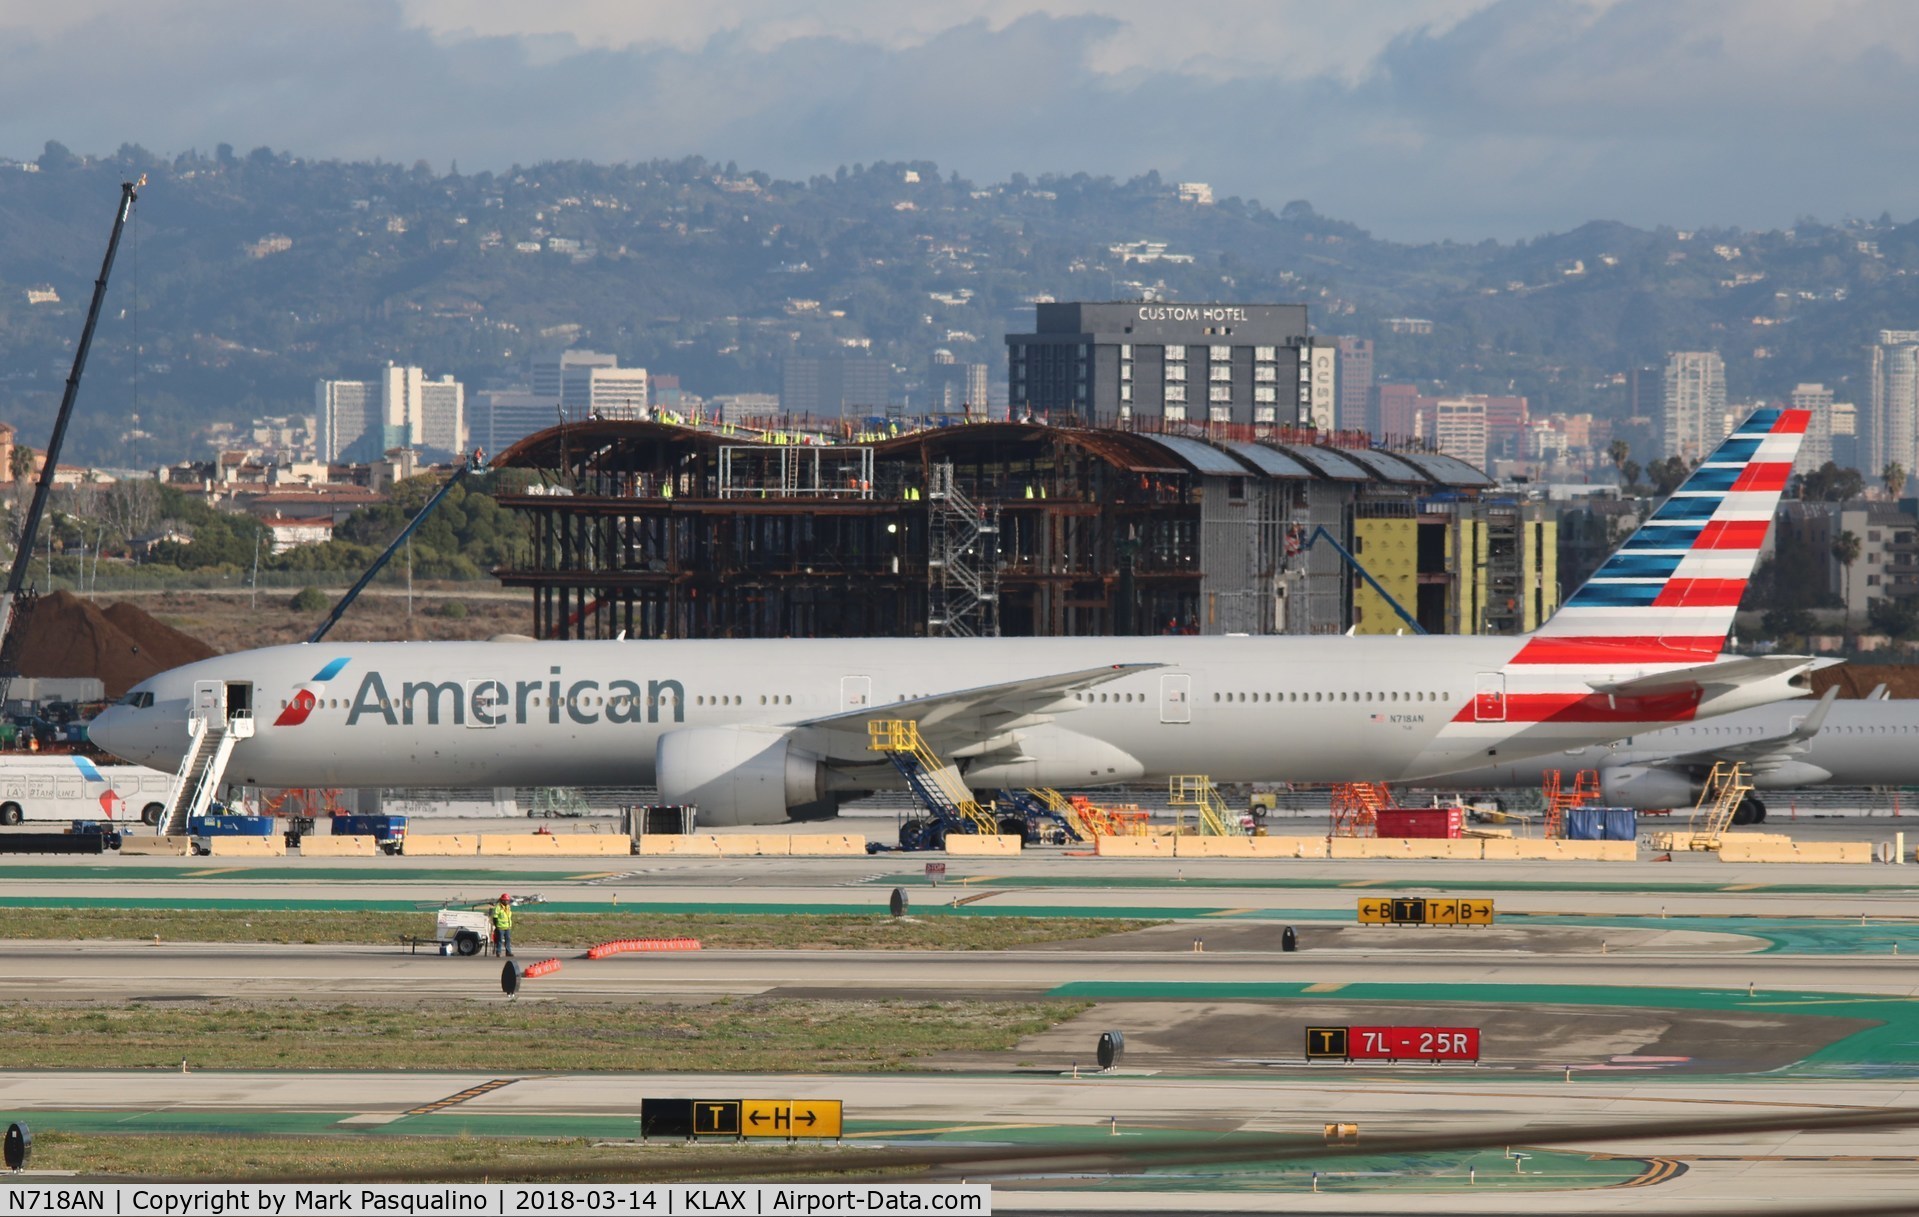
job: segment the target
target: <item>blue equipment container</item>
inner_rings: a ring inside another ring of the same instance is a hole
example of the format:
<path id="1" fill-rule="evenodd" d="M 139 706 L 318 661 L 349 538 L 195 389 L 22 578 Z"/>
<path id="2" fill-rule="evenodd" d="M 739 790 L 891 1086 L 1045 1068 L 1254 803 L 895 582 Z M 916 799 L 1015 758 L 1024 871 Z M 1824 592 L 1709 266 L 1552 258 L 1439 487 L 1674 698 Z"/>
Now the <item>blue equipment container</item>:
<path id="1" fill-rule="evenodd" d="M 1636 810 L 1631 808 L 1603 807 L 1581 807 L 1567 810 L 1565 814 L 1565 838 L 1575 840 L 1597 840 L 1630 841 L 1636 838 Z"/>

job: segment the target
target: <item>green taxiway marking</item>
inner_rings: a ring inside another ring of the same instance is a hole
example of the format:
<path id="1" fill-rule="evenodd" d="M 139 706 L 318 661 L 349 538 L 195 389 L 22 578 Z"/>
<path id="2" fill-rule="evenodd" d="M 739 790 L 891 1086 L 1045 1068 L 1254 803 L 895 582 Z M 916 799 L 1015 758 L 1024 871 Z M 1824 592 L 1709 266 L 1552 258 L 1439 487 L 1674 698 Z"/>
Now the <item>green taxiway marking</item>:
<path id="1" fill-rule="evenodd" d="M 1876 1025 L 1844 1035 L 1766 1077 L 1825 1078 L 1900 1078 L 1919 1075 L 1919 999 L 1847 995 L 1842 993 L 1765 990 L 1755 991 L 1585 985 L 1447 984 L 1355 982 L 1338 991 L 1338 1002 L 1370 1003 L 1459 1004 L 1482 1008 L 1490 1004 L 1586 1006 L 1779 1014 L 1805 1010 L 1803 1017 L 1836 1016 L 1875 1020 Z M 1082 981 L 1055 986 L 1048 996 L 1100 1000 L 1170 1000 L 1327 1001 L 1326 995 L 1313 993 L 1309 982 L 1245 982 L 1203 983 Z"/>
<path id="2" fill-rule="evenodd" d="M 1443 876 L 1409 873 L 1402 879 L 1356 881 L 1335 875 L 1290 878 L 1265 876 L 1182 878 L 1159 876 L 994 876 L 995 886 L 1011 887 L 1149 889 L 1195 889 L 1375 891 L 1385 889 L 1448 894 L 1467 887 L 1475 891 L 1712 894 L 1836 894 L 1913 891 L 1916 884 L 1879 881 L 1848 884 L 1717 882 L 1608 882 L 1578 878 L 1559 880 L 1506 880 L 1454 873 Z M 894 886 L 933 886 L 923 874 L 901 873 L 871 877 L 866 882 Z"/>

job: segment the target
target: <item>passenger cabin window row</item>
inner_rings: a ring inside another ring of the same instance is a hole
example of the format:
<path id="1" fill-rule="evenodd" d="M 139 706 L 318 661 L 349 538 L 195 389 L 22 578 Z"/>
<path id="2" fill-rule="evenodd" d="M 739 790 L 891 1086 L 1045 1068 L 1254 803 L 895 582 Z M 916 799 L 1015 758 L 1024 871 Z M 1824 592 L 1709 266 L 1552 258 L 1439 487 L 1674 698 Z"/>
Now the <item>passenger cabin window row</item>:
<path id="1" fill-rule="evenodd" d="M 1450 702 L 1450 692 L 1402 691 L 1343 691 L 1217 692 L 1213 694 L 1213 702 L 1362 702 Z"/>

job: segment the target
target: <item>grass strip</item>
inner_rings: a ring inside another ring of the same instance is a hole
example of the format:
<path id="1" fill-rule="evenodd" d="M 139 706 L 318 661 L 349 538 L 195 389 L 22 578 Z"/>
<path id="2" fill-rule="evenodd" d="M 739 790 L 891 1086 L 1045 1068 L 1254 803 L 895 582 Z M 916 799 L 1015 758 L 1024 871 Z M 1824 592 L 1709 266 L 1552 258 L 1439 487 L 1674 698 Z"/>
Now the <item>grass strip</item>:
<path id="1" fill-rule="evenodd" d="M 943 916 L 896 919 L 886 915 L 772 914 L 547 913 L 519 911 L 513 929 L 516 949 L 581 950 L 598 942 L 629 937 L 693 937 L 707 949 L 886 950 L 994 951 L 1097 937 L 1161 924 L 1144 920 L 1060 917 Z M 405 934 L 430 938 L 434 931 L 434 912 L 53 909 L 9 909 L 4 934 L 13 939 L 86 940 L 145 940 L 287 944 L 390 944 Z"/>
<path id="2" fill-rule="evenodd" d="M 516 1172 L 563 1161 L 615 1167 L 632 1164 L 642 1152 L 649 1163 L 678 1155 L 724 1153 L 734 1148 L 724 1145 L 651 1144 L 645 1147 L 602 1145 L 588 1138 L 317 1136 L 228 1136 L 195 1134 L 121 1135 L 49 1131 L 36 1133 L 32 1163 L 34 1170 L 72 1171 L 82 1176 L 113 1175 L 215 1179 L 261 1179 L 321 1173 L 370 1173 L 417 1170 L 430 1177 L 434 1171 L 470 1173 L 484 1170 L 496 1181 L 513 1181 Z"/>
<path id="3" fill-rule="evenodd" d="M 0 1002 L 0 1024 L 7 1027 L 7 1056 L 16 1067 L 90 1069 L 179 1068 L 184 1056 L 191 1068 L 206 1070 L 264 1069 L 530 1072 L 541 1071 L 880 1072 L 901 1070 L 934 1053 L 1008 1050 L 1020 1040 L 1079 1015 L 1093 1003 L 1082 1001 L 941 1001 L 724 998 L 700 1004 L 410 1002 L 404 1005 L 245 1001 L 89 1003 Z"/>

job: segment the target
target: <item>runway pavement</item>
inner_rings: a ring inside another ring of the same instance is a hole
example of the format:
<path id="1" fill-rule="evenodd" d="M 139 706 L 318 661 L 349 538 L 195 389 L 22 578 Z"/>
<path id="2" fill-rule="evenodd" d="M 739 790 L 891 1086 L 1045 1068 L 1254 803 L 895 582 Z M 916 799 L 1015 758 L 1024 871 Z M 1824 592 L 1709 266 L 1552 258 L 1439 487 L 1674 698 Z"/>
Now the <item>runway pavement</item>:
<path id="1" fill-rule="evenodd" d="M 1316 1136 L 1325 1121 L 1360 1123 L 1363 1137 L 1422 1130 L 1508 1128 L 1537 1158 L 1329 1165 L 1317 1196 L 1304 1172 L 1267 1165 L 1140 1177 L 1002 1178 L 995 1187 L 1000 1211 L 1274 1211 L 1328 1213 L 1762 1213 L 1830 1201 L 1919 1200 L 1919 1132 L 1715 1134 L 1725 1115 L 1919 1106 L 1919 906 L 1902 867 L 1729 866 L 1702 858 L 1620 865 L 1115 861 L 1047 853 L 1008 860 L 949 860 L 944 884 L 931 886 L 918 858 L 626 860 L 598 863 L 375 859 L 357 862 L 82 859 L 0 863 L 0 906 L 402 908 L 511 890 L 545 895 L 547 911 L 828 911 L 880 916 L 893 887 L 907 889 L 915 916 L 1088 915 L 1169 919 L 1170 925 L 1105 939 L 1000 953 L 729 951 L 577 961 L 527 985 L 519 1001 L 593 1003 L 798 997 L 1060 997 L 1094 1002 L 1089 1012 L 1002 1053 L 935 1054 L 908 1076 L 521 1075 L 455 1104 L 443 1100 L 499 1078 L 488 1075 L 43 1072 L 0 1056 L 0 1116 L 26 1112 L 44 1129 L 143 1131 L 281 1128 L 338 1135 L 562 1133 L 630 1137 L 641 1096 L 843 1098 L 857 1143 L 1115 1143 L 1162 1133 L 1213 1139 L 1267 1131 Z M 320 1002 L 501 1001 L 497 962 L 408 954 L 397 948 L 0 941 L 0 1002 L 72 1003 L 241 998 Z M 1486 1058 L 1480 1066 L 1304 1064 L 1301 1028 L 1326 1021 L 1481 1026 Z M 1351 924 L 1358 898 L 1398 893 L 1494 896 L 1501 920 L 1491 931 L 1362 929 Z M 1656 1142 L 1540 1147 L 1556 1127 L 1678 1115 L 1697 1117 L 1697 1131 Z M 1092 1043 L 1104 1028 L 1127 1031 L 1128 1055 L 1114 1074 L 1091 1074 Z M 1475 1180 L 1532 1164 L 1537 1176 L 1494 1189 Z M 1306 949 L 1277 951 L 1279 924 L 1297 925 Z"/>

